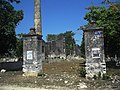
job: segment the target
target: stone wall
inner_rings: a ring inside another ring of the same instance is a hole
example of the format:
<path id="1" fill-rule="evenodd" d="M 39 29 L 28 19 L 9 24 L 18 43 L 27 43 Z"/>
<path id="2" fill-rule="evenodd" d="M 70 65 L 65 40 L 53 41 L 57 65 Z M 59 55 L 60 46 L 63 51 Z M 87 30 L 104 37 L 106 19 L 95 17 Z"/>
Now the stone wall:
<path id="1" fill-rule="evenodd" d="M 61 58 L 65 59 L 66 58 L 65 47 L 65 39 L 63 38 L 59 39 L 46 42 L 46 48 L 45 49 L 46 53 L 46 57 L 51 58 Z"/>
<path id="2" fill-rule="evenodd" d="M 52 59 L 51 58 L 53 59 L 55 58 L 66 59 L 78 59 L 79 58 L 81 54 L 80 50 L 80 46 L 75 44 L 74 45 L 73 49 L 71 53 L 73 54 L 66 56 L 66 50 L 65 43 L 66 45 L 65 40 L 65 38 L 58 38 L 60 39 L 53 40 L 46 42 L 45 49 L 45 54 L 46 52 L 45 57 L 48 58 Z"/>

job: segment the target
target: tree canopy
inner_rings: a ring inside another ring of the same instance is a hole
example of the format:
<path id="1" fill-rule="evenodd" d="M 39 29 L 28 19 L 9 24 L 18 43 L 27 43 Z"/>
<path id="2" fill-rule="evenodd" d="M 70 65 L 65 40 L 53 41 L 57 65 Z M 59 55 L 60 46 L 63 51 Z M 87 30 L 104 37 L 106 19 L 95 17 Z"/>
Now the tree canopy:
<path id="1" fill-rule="evenodd" d="M 16 47 L 16 36 L 15 29 L 16 27 L 23 18 L 23 11 L 21 10 L 15 10 L 12 4 L 12 2 L 20 3 L 19 2 L 21 1 L 17 0 L 0 0 L 0 56 L 9 55 L 13 52 L 15 51 Z"/>
<path id="2" fill-rule="evenodd" d="M 107 55 L 112 56 L 116 56 L 114 55 L 120 56 L 120 3 L 109 3 L 109 7 L 104 7 L 106 6 L 102 7 L 96 6 L 92 6 L 88 8 L 86 8 L 90 11 L 85 15 L 84 19 L 88 21 L 88 24 L 94 21 L 94 23 L 95 21 L 97 25 L 100 26 L 104 27 L 104 31 L 105 43 L 105 53 L 107 57 Z"/>
<path id="3" fill-rule="evenodd" d="M 68 31 L 64 33 L 65 39 L 66 52 L 66 55 L 72 55 L 74 52 L 73 53 L 75 44 L 75 39 L 72 37 L 75 35 L 72 31 Z"/>

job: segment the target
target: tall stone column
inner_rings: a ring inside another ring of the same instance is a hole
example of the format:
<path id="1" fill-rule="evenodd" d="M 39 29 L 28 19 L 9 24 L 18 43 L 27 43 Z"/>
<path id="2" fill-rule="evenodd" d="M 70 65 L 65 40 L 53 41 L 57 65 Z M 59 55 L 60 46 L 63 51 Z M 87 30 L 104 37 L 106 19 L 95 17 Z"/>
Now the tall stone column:
<path id="1" fill-rule="evenodd" d="M 23 36 L 23 70 L 24 74 L 22 75 L 27 76 L 38 76 L 38 74 L 42 72 L 42 34 L 41 15 L 40 4 L 40 0 L 34 0 L 34 28 L 31 28 L 29 33 L 24 35 Z"/>
<path id="2" fill-rule="evenodd" d="M 42 28 L 41 15 L 41 0 L 34 0 L 34 27 L 36 30 L 36 34 L 41 35 L 42 35 Z"/>

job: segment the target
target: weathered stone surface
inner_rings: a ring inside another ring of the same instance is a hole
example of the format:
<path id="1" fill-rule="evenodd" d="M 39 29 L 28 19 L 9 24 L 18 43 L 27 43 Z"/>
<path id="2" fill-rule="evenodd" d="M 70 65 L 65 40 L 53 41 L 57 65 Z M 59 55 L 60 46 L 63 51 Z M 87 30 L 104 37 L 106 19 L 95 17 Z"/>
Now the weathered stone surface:
<path id="1" fill-rule="evenodd" d="M 46 48 L 45 46 L 46 51 L 45 49 L 46 55 L 46 57 L 54 59 L 55 58 L 65 59 L 69 60 L 76 59 L 80 59 L 81 52 L 80 51 L 80 46 L 75 44 L 73 45 L 73 49 L 71 51 L 71 55 L 67 55 L 67 51 L 65 37 L 61 37 L 63 38 L 58 38 L 55 40 L 50 40 L 46 42 Z M 74 38 L 73 41 L 74 43 Z"/>
<path id="2" fill-rule="evenodd" d="M 95 74 L 97 77 L 100 72 L 102 76 L 103 73 L 106 73 L 106 65 L 104 57 L 104 41 L 103 32 L 101 27 L 97 27 L 94 23 L 89 26 L 90 27 L 85 28 L 84 33 L 85 43 L 85 47 L 86 63 L 86 77 L 94 77 Z"/>
<path id="3" fill-rule="evenodd" d="M 41 17 L 41 8 L 40 1 L 42 0 L 34 0 L 34 28 L 31 28 L 29 33 L 23 36 L 23 71 L 25 76 L 37 76 L 39 72 L 40 74 L 42 71 L 42 60 L 44 57 L 44 53 L 42 53 L 42 52 L 44 48 L 42 49 L 43 46 L 42 41 L 43 43 L 42 36 L 42 32 Z"/>
<path id="4" fill-rule="evenodd" d="M 65 45 L 65 38 L 61 38 L 59 39 L 46 42 L 46 49 L 45 47 L 46 51 L 46 56 L 49 58 L 59 58 L 63 59 L 61 58 L 66 59 Z"/>
<path id="5" fill-rule="evenodd" d="M 40 35 L 36 35 L 38 34 L 33 33 L 32 29 L 29 34 L 23 36 L 23 72 L 26 73 L 24 74 L 29 76 L 30 75 L 36 76 L 37 74 L 36 73 L 42 72 L 42 36 Z M 33 74 L 34 71 L 35 74 Z"/>
<path id="6" fill-rule="evenodd" d="M 36 34 L 42 35 L 42 28 L 41 15 L 41 0 L 34 0 L 34 27 L 36 30 Z"/>

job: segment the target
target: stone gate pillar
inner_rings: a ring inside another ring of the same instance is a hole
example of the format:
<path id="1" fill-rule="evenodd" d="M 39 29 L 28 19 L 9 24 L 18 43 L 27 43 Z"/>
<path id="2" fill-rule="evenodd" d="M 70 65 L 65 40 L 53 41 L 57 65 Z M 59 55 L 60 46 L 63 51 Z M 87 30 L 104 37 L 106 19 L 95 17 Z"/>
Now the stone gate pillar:
<path id="1" fill-rule="evenodd" d="M 84 31 L 85 47 L 86 65 L 85 63 L 86 67 L 85 66 L 86 70 L 86 77 L 90 77 L 91 78 L 95 76 L 93 75 L 99 76 L 97 75 L 101 74 L 101 77 L 105 72 L 106 74 L 106 66 L 104 52 L 104 41 L 103 32 L 103 28 L 101 27 L 96 27 L 98 26 L 94 23 L 89 24 L 91 25 L 85 27 L 83 31 Z"/>
<path id="2" fill-rule="evenodd" d="M 41 9 L 40 0 L 34 0 L 34 28 L 31 28 L 29 33 L 24 35 L 23 36 L 23 71 L 25 76 L 37 76 L 39 72 L 40 74 L 42 71 L 42 32 L 41 17 Z"/>
<path id="3" fill-rule="evenodd" d="M 37 76 L 39 72 L 40 74 L 42 71 L 42 37 L 41 35 L 37 35 L 35 32 L 35 29 L 33 28 L 31 28 L 30 31 L 31 32 L 25 35 L 23 35 L 23 71 L 25 76 Z"/>

